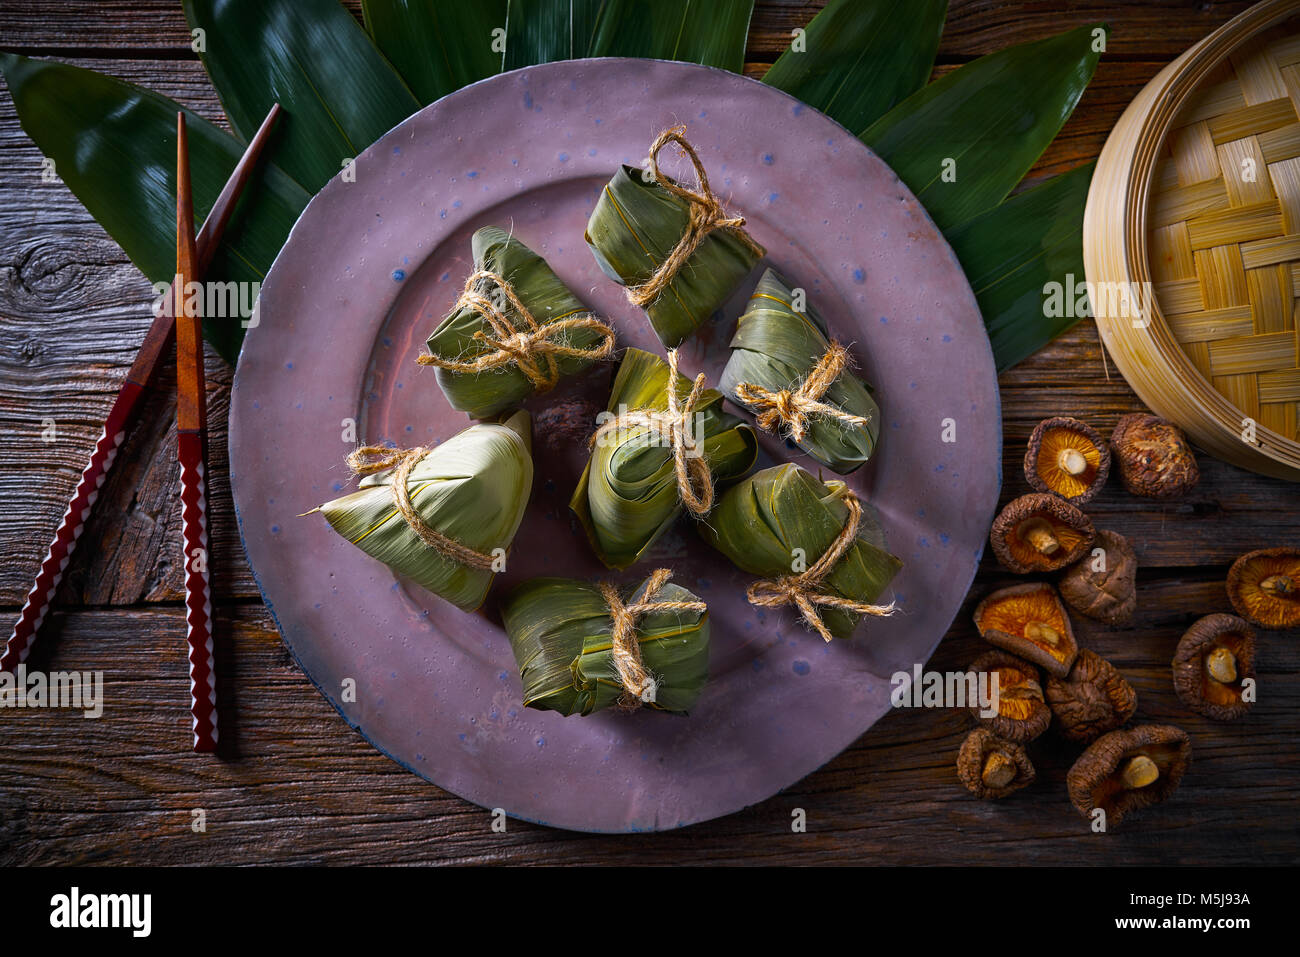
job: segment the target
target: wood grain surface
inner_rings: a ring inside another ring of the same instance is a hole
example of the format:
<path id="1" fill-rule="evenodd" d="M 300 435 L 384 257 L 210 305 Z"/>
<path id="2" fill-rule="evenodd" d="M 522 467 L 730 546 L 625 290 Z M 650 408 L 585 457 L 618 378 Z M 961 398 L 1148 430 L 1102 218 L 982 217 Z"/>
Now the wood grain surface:
<path id="1" fill-rule="evenodd" d="M 1300 543 L 1298 488 L 1202 457 L 1203 481 L 1185 500 L 1162 504 L 1132 498 L 1115 481 L 1087 508 L 1097 525 L 1128 535 L 1139 556 L 1139 611 L 1134 622 L 1116 630 L 1078 619 L 1079 642 L 1114 661 L 1139 691 L 1139 719 L 1179 724 L 1193 736 L 1192 767 L 1174 798 L 1108 835 L 1094 835 L 1067 802 L 1063 777 L 1078 750 L 1044 738 L 1030 747 L 1040 776 L 1034 787 L 1002 802 L 978 802 L 958 785 L 952 761 L 972 721 L 964 711 L 895 711 L 824 768 L 781 794 L 738 814 L 678 832 L 620 837 L 571 834 L 511 820 L 504 834 L 492 831 L 490 815 L 402 770 L 367 744 L 322 698 L 284 650 L 241 554 L 224 463 L 230 369 L 208 352 L 212 553 L 225 757 L 217 762 L 190 753 L 173 397 L 155 393 L 127 444 L 78 549 L 29 668 L 104 672 L 105 713 L 99 721 L 56 710 L 0 710 L 0 864 L 131 863 L 867 863 L 931 864 L 1294 863 L 1300 856 L 1294 797 L 1300 786 L 1300 634 L 1261 633 L 1258 706 L 1243 722 L 1222 725 L 1187 713 L 1173 694 L 1169 665 L 1178 637 L 1197 616 L 1229 609 L 1222 584 L 1237 554 L 1266 544 Z M 151 287 L 63 185 L 41 182 L 40 153 L 21 131 L 7 90 L 0 97 L 0 610 L 14 617 L 148 323 Z M 1030 183 L 1094 158 L 1125 105 L 1170 58 L 1250 4 L 1183 0 L 1011 2 L 952 0 L 936 74 L 988 52 L 1095 20 L 1112 25 L 1109 48 L 1076 114 L 1031 174 Z M 179 3 L 6 0 L 0 16 L 0 49 L 69 60 L 154 88 L 224 125 L 220 104 L 192 53 Z M 1020 471 L 1025 441 L 1039 418 L 1077 414 L 1107 434 L 1120 415 L 1141 408 L 1085 323 L 1002 377 L 1005 500 L 1029 490 Z M 819 4 L 759 0 L 752 25 L 746 72 L 759 76 Z M 960 669 L 987 647 L 974 632 L 969 614 L 982 595 L 1013 580 L 987 556 L 967 603 L 930 665 L 938 670 Z M 806 834 L 790 828 L 796 808 L 807 813 Z M 192 828 L 197 809 L 205 811 L 206 832 Z"/>

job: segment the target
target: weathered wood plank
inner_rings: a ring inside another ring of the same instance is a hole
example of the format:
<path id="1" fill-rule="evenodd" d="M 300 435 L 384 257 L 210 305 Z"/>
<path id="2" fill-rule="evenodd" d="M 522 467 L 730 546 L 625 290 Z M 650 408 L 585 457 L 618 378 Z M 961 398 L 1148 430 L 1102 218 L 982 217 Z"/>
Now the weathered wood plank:
<path id="1" fill-rule="evenodd" d="M 1168 661 L 1184 628 L 1203 613 L 1228 610 L 1222 583 L 1227 563 L 1240 551 L 1271 541 L 1300 541 L 1294 488 L 1202 458 L 1203 482 L 1185 501 L 1163 505 L 1131 498 L 1116 481 L 1088 508 L 1097 523 L 1130 536 L 1142 564 L 1138 618 L 1120 630 L 1078 620 L 1080 642 L 1115 660 L 1140 692 L 1140 719 L 1176 722 L 1194 736 L 1194 765 L 1175 800 L 1113 835 L 1093 836 L 1064 799 L 1064 774 L 1075 752 L 1044 739 L 1032 748 L 1041 779 L 1032 789 L 997 805 L 973 800 L 955 782 L 952 759 L 971 722 L 963 712 L 893 713 L 827 767 L 758 807 L 684 832 L 614 838 L 567 834 L 512 821 L 507 835 L 492 835 L 487 814 L 406 773 L 354 735 L 297 670 L 260 605 L 235 535 L 226 471 L 214 468 L 213 508 L 222 688 L 235 755 L 217 764 L 187 753 L 187 692 L 175 533 L 173 407 L 158 395 L 123 457 L 72 566 L 51 627 L 34 653 L 33 667 L 104 669 L 110 709 L 99 722 L 56 711 L 7 712 L 0 727 L 0 864 L 115 861 L 167 863 L 338 862 L 679 863 L 681 859 L 722 863 L 1293 863 L 1300 851 L 1294 820 L 1300 658 L 1295 634 L 1261 636 L 1261 701 L 1245 722 L 1223 726 L 1184 713 L 1170 687 Z M 0 323 L 0 581 L 0 606 L 14 614 L 148 319 L 148 285 L 63 186 L 40 182 L 40 156 L 19 128 L 8 96 L 0 96 Z M 1028 178 L 1031 183 L 1094 157 L 1125 105 L 1164 63 L 1249 3 L 1154 0 L 1138 5 L 1081 0 L 1062 13 L 1059 3 L 953 0 L 937 74 L 973 56 L 1101 18 L 1114 24 L 1109 50 L 1075 115 Z M 58 55 L 157 89 L 221 123 L 221 107 L 189 48 L 184 22 L 175 0 L 105 3 L 7 0 L 0 48 Z M 1060 413 L 1080 415 L 1104 432 L 1139 403 L 1112 366 L 1108 378 L 1095 329 L 1086 322 L 1002 377 L 1005 499 L 1028 490 L 1020 471 L 1024 442 L 1039 417 Z M 759 76 L 819 3 L 760 1 L 752 25 L 747 72 Z M 931 664 L 938 671 L 962 668 L 985 648 L 968 621 L 982 595 L 1014 580 L 986 557 L 964 610 Z M 222 460 L 229 371 L 209 361 L 214 463 Z M 790 811 L 807 809 L 809 833 L 790 833 Z M 194 807 L 208 810 L 208 834 L 189 830 Z M 56 422 L 54 442 L 40 440 L 45 417 Z"/>
<path id="2" fill-rule="evenodd" d="M 1109 22 L 1114 26 L 1108 49 L 1116 56 L 1170 60 L 1226 20 L 1249 7 L 1251 1 L 1145 0 L 1140 3 L 1124 3 L 1113 0 L 1073 0 L 1066 9 L 1052 0 L 1010 4 L 1001 0 L 952 0 L 939 53 L 941 59 L 970 58 L 1090 22 Z M 177 0 L 141 0 L 106 2 L 79 0 L 48 5 L 39 0 L 7 0 L 4 22 L 0 24 L 0 48 L 22 50 L 105 51 L 124 58 L 139 55 L 191 56 L 189 30 Z M 753 13 L 746 59 L 755 63 L 769 63 L 788 47 L 793 29 L 804 26 L 824 4 L 818 0 L 760 0 Z M 359 16 L 360 0 L 345 0 L 345 5 Z"/>
<path id="3" fill-rule="evenodd" d="M 10 711 L 0 726 L 0 864 L 130 860 L 151 863 L 349 862 L 677 862 L 686 851 L 693 862 L 1029 863 L 1069 859 L 1073 863 L 1284 863 L 1300 852 L 1292 811 L 1300 770 L 1293 742 L 1300 729 L 1300 646 L 1293 635 L 1264 635 L 1259 670 L 1261 697 L 1253 714 L 1238 724 L 1219 724 L 1187 714 L 1173 695 L 1168 664 L 1176 640 L 1192 616 L 1224 607 L 1219 582 L 1190 576 L 1145 581 L 1137 620 L 1121 630 L 1079 622 L 1079 641 L 1112 659 L 1139 691 L 1139 719 L 1177 723 L 1193 735 L 1194 763 L 1176 799 L 1110 835 L 1093 835 L 1065 800 L 1064 775 L 1077 750 L 1044 737 L 1031 748 L 1041 778 L 1031 789 L 1000 803 L 980 803 L 959 788 L 951 762 L 972 721 L 964 712 L 924 710 L 892 713 L 836 760 L 787 791 L 744 812 L 679 833 L 619 838 L 566 834 L 511 820 L 505 836 L 491 833 L 489 815 L 403 771 L 352 733 L 290 661 L 263 608 L 243 604 L 218 615 L 224 720 L 235 749 L 218 763 L 189 753 L 182 609 L 58 613 L 48 640 L 34 652 L 33 667 L 104 671 L 105 712 L 99 721 L 62 711 Z M 963 615 L 930 667 L 960 670 L 984 648 Z M 792 809 L 806 809 L 808 834 L 790 833 Z M 207 834 L 191 831 L 192 810 L 207 811 Z"/>

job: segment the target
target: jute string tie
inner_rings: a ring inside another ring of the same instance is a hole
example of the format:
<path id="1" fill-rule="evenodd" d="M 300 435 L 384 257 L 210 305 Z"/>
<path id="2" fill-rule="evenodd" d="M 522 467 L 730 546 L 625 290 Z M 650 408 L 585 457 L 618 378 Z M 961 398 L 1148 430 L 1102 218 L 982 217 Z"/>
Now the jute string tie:
<path id="1" fill-rule="evenodd" d="M 627 299 L 635 306 L 643 308 L 656 300 L 708 235 L 718 229 L 731 229 L 759 257 L 765 252 L 744 230 L 745 218 L 740 216 L 729 216 L 710 187 L 707 174 L 695 150 L 685 138 L 686 127 L 678 126 L 661 132 L 650 147 L 649 158 L 650 171 L 656 182 L 666 190 L 686 200 L 689 205 L 688 226 L 682 237 L 669 255 L 645 282 L 627 289 Z M 670 142 L 675 143 L 693 165 L 697 188 L 690 189 L 661 174 L 657 155 Z"/>
<path id="2" fill-rule="evenodd" d="M 560 374 L 557 359 L 561 357 L 576 357 L 594 361 L 608 357 L 614 349 L 615 335 L 609 326 L 589 313 L 540 325 L 519 299 L 512 286 L 501 276 L 489 270 L 478 270 L 470 275 L 459 298 L 450 312 L 469 307 L 484 318 L 493 331 L 491 335 L 480 329 L 472 337 L 491 349 L 471 360 L 449 359 L 431 354 L 420 355 L 416 362 L 464 374 L 476 374 L 514 363 L 538 392 L 549 391 L 559 382 Z M 596 345 L 584 348 L 570 345 L 570 335 L 580 330 L 592 330 L 602 337 Z M 514 320 L 483 290 L 493 284 L 504 296 L 515 316 Z"/>
<path id="3" fill-rule="evenodd" d="M 822 582 L 831 572 L 836 564 L 856 539 L 863 511 L 860 501 L 852 492 L 847 492 L 844 501 L 848 509 L 848 520 L 837 537 L 817 561 L 804 572 L 771 580 L 761 580 L 753 583 L 747 590 L 748 601 L 758 607 L 777 607 L 791 604 L 796 606 L 806 621 L 829 643 L 833 637 L 818 611 L 819 607 L 831 608 L 879 617 L 892 616 L 896 604 L 880 605 L 844 598 L 822 590 Z"/>
<path id="4" fill-rule="evenodd" d="M 667 443 L 671 450 L 679 495 L 685 507 L 697 516 L 706 514 L 713 506 L 714 492 L 711 472 L 691 428 L 690 419 L 704 389 L 706 378 L 704 373 L 698 374 L 684 403 L 679 401 L 677 384 L 679 378 L 676 349 L 667 352 L 669 373 L 666 391 L 667 410 L 663 412 L 646 409 L 626 411 L 602 424 L 591 437 L 589 446 L 594 447 L 610 432 L 639 427 L 647 430 Z"/>
<path id="5" fill-rule="evenodd" d="M 432 450 L 426 447 L 419 447 L 407 450 L 392 449 L 380 446 L 363 446 L 348 455 L 347 464 L 354 474 L 364 476 L 391 469 L 395 470 L 391 478 L 390 485 L 396 506 L 406 523 L 426 545 L 436 550 L 444 557 L 470 567 L 491 571 L 494 563 L 494 556 L 479 552 L 444 535 L 427 525 L 412 506 L 407 485 L 408 477 L 417 463 Z"/>
<path id="6" fill-rule="evenodd" d="M 852 363 L 845 346 L 833 341 L 826 352 L 797 388 L 772 391 L 753 383 L 741 382 L 736 386 L 736 396 L 740 402 L 756 413 L 756 422 L 763 430 L 775 433 L 784 428 L 795 442 L 802 442 L 808 427 L 808 419 L 813 416 L 825 416 L 851 426 L 864 426 L 869 424 L 869 419 L 850 413 L 836 405 L 821 401 L 830 386 Z"/>
<path id="7" fill-rule="evenodd" d="M 657 681 L 646 671 L 642 658 L 636 628 L 638 619 L 647 613 L 666 611 L 707 611 L 706 603 L 699 601 L 677 601 L 655 600 L 659 590 L 672 578 L 672 571 L 666 568 L 655 570 L 648 579 L 639 601 L 629 605 L 623 602 L 616 587 L 608 583 L 599 584 L 601 593 L 608 606 L 612 624 L 612 654 L 624 691 L 618 705 L 627 710 L 634 710 L 644 703 L 654 703 L 657 692 Z"/>

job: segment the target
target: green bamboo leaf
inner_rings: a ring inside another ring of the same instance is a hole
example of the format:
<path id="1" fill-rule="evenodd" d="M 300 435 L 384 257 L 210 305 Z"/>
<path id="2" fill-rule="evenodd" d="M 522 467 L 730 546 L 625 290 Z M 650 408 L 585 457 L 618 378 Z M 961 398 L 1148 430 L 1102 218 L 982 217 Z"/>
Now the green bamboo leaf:
<path id="1" fill-rule="evenodd" d="M 752 0 L 617 0 L 607 5 L 593 44 L 590 56 L 648 57 L 699 63 L 737 72 L 742 72 L 749 25 L 754 4 Z"/>
<path id="2" fill-rule="evenodd" d="M 762 81 L 791 94 L 853 130 L 863 130 L 906 97 L 923 87 L 929 78 L 945 21 L 947 0 L 830 0 L 789 48 L 767 72 Z"/>
<path id="3" fill-rule="evenodd" d="M 910 96 L 859 136 L 890 165 L 924 205 L 941 230 L 963 222 L 999 204 L 1029 170 L 1071 114 L 1093 74 L 1099 58 L 1093 24 L 1040 41 L 1020 45 L 974 60 Z"/>
<path id="4" fill-rule="evenodd" d="M 1094 164 L 1090 163 L 1007 200 L 1000 206 L 948 232 L 947 237 L 962 264 L 979 303 L 991 341 L 998 370 L 1005 371 L 1038 350 L 1089 314 L 1090 308 L 1079 309 L 1078 292 L 1084 281 L 1081 233 L 1085 206 Z M 1060 283 L 1060 300 L 1054 305 L 1049 294 L 1050 283 Z"/>
<path id="5" fill-rule="evenodd" d="M 399 72 L 421 103 L 426 105 L 455 90 L 502 70 L 504 33 L 495 38 L 492 31 L 505 28 L 507 21 L 507 0 L 475 0 L 468 2 L 447 3 L 443 0 L 363 0 L 362 7 L 366 28 L 381 51 Z"/>
<path id="6" fill-rule="evenodd" d="M 169 282 L 175 271 L 175 207 L 176 113 L 184 108 L 166 97 L 96 72 L 52 61 L 40 61 L 0 52 L 0 63 L 23 128 L 54 166 L 56 173 L 143 273 L 153 282 Z M 210 281 L 261 281 L 310 196 L 280 170 L 264 162 L 249 184 L 206 276 Z M 186 110 L 196 218 L 206 216 L 243 151 L 242 144 L 201 117 Z M 222 356 L 233 364 L 244 332 L 239 318 L 205 320 L 205 335 Z"/>
<path id="7" fill-rule="evenodd" d="M 287 115 L 272 154 L 281 167 L 312 193 L 320 189 L 347 162 L 421 106 L 349 12 L 333 0 L 182 0 L 189 27 L 203 30 L 201 57 L 236 134 L 250 138 L 273 102 L 279 101 Z"/>
<path id="8" fill-rule="evenodd" d="M 507 34 L 506 69 L 559 60 L 603 56 L 644 57 L 695 62 L 739 72 L 742 68 L 753 0 L 509 0 Z"/>

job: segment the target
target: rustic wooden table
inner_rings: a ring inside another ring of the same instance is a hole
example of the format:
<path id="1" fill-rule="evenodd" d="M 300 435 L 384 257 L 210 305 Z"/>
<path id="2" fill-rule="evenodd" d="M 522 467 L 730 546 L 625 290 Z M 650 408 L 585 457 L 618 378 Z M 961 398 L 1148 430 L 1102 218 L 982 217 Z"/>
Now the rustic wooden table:
<path id="1" fill-rule="evenodd" d="M 39 669 L 103 670 L 107 705 L 101 721 L 64 710 L 0 713 L 0 863 L 510 862 L 598 863 L 1294 863 L 1300 856 L 1295 794 L 1300 790 L 1300 634 L 1262 634 L 1259 704 L 1244 722 L 1220 725 L 1186 713 L 1172 693 L 1169 664 L 1175 644 L 1191 620 L 1228 607 L 1222 581 L 1234 556 L 1263 544 L 1300 542 L 1298 489 L 1202 457 L 1203 480 L 1188 499 L 1163 505 L 1129 497 L 1115 481 L 1088 509 L 1097 523 L 1129 535 L 1141 560 L 1139 614 L 1120 630 L 1078 621 L 1081 642 L 1115 661 L 1140 693 L 1140 720 L 1178 723 L 1194 738 L 1194 762 L 1176 798 L 1118 832 L 1094 836 L 1066 800 L 1064 777 L 1074 752 L 1046 744 L 1035 748 L 1040 781 L 1002 804 L 978 802 L 957 785 L 952 759 L 971 722 L 965 711 L 893 712 L 827 767 L 746 812 L 678 832 L 620 837 L 573 834 L 511 821 L 505 834 L 493 833 L 489 814 L 409 774 L 374 750 L 330 708 L 284 650 L 242 556 L 224 467 L 229 367 L 208 356 L 213 472 L 211 502 L 223 725 L 229 757 L 215 761 L 190 754 L 173 402 L 155 395 L 108 483 L 29 666 Z M 20 129 L 8 94 L 0 97 L 0 504 L 0 607 L 13 620 L 112 399 L 148 323 L 149 284 L 61 184 L 42 183 L 40 154 Z M 1101 19 L 1113 25 L 1109 49 L 1075 115 L 1031 175 L 1036 181 L 1094 158 L 1125 105 L 1164 64 L 1249 3 L 1187 0 L 952 1 L 936 73 L 1011 44 Z M 89 66 L 153 88 L 223 123 L 218 100 L 193 54 L 179 3 L 5 0 L 0 17 L 0 48 Z M 1005 500 L 1027 491 L 1020 464 L 1029 430 L 1047 414 L 1078 414 L 1104 432 L 1140 403 L 1102 354 L 1094 326 L 1086 322 L 1003 377 Z M 759 0 L 752 25 L 747 72 L 759 76 L 819 3 Z M 932 661 L 937 670 L 959 669 L 984 649 L 968 616 L 978 598 L 1010 579 L 987 557 L 965 608 Z M 807 833 L 791 832 L 795 808 L 806 809 Z M 191 828 L 196 808 L 206 810 L 206 833 Z"/>

